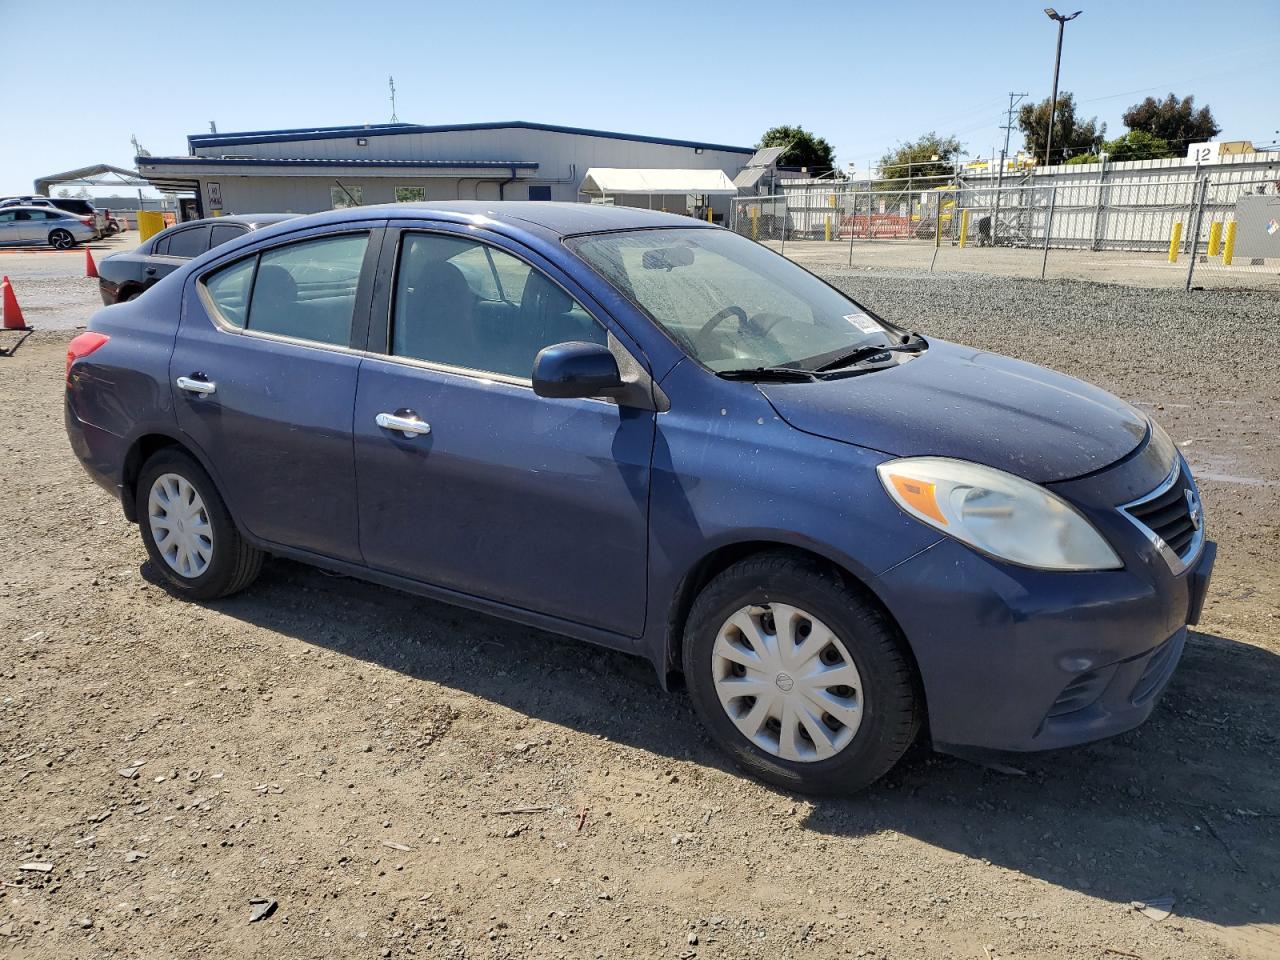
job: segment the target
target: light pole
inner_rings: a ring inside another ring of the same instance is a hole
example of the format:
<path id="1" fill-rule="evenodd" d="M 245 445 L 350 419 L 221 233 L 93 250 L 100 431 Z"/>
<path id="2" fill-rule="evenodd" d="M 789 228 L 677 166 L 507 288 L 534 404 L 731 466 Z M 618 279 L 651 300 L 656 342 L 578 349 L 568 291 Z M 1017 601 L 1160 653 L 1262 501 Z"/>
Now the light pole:
<path id="1" fill-rule="evenodd" d="M 1069 15 L 1059 15 L 1053 7 L 1043 9 L 1047 16 L 1058 23 L 1058 34 L 1050 106 L 1050 110 L 1045 153 L 1045 165 L 1049 166 L 1050 162 L 1053 134 L 1053 123 L 1055 118 L 1060 62 L 1065 23 L 1078 17 L 1083 11 L 1077 11 Z"/>

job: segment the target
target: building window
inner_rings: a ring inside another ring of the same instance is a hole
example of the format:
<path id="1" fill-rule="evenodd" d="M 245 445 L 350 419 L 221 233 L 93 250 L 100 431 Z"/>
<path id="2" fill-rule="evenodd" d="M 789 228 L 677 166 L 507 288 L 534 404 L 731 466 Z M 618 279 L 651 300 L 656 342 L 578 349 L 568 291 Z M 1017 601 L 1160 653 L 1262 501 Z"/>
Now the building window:
<path id="1" fill-rule="evenodd" d="M 362 205 L 363 201 L 362 185 L 342 186 L 336 185 L 330 188 L 331 198 L 331 208 L 336 209 L 342 209 Z"/>
<path id="2" fill-rule="evenodd" d="M 548 185 L 531 185 L 529 188 L 529 200 L 534 201 L 551 201 L 551 187 Z"/>
<path id="3" fill-rule="evenodd" d="M 405 203 L 422 202 L 426 200 L 426 189 L 422 186 L 399 186 L 395 188 L 395 201 L 398 203 Z"/>

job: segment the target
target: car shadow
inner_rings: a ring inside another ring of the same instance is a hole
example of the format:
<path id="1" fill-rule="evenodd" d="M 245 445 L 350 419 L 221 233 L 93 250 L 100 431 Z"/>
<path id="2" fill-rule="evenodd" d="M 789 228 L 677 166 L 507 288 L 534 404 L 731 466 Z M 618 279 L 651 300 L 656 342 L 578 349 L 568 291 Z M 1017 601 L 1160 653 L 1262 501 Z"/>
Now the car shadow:
<path id="1" fill-rule="evenodd" d="M 1134 732 L 1084 748 L 1010 758 L 1001 770 L 914 748 L 886 779 L 855 797 L 810 799 L 801 827 L 814 833 L 839 836 L 902 835 L 1068 889 L 1121 904 L 1172 895 L 1176 913 L 1227 926 L 1280 922 L 1280 792 L 1280 655 L 1219 636 L 1196 631 L 1189 639 L 1181 666 L 1149 722 Z M 249 592 L 209 605 L 229 616 L 407 675 L 457 689 L 542 720 L 741 776 L 710 743 L 683 695 L 661 693 L 647 661 L 284 560 L 271 560 Z M 142 573 L 153 584 L 163 583 L 148 563 Z"/>

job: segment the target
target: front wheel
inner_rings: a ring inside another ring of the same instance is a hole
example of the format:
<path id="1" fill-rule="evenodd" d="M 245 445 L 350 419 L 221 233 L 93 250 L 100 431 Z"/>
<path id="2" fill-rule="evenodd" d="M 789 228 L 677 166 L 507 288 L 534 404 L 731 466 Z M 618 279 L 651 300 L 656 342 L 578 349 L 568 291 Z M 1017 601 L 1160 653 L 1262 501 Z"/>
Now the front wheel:
<path id="1" fill-rule="evenodd" d="M 686 627 L 683 650 L 685 680 L 695 708 L 714 739 L 741 766 L 764 781 L 810 794 L 850 793 L 866 787 L 889 771 L 914 740 L 923 719 L 915 672 L 898 632 L 877 606 L 833 570 L 806 558 L 781 554 L 765 554 L 739 562 L 716 577 L 696 599 Z"/>
<path id="2" fill-rule="evenodd" d="M 175 594 L 195 600 L 207 600 L 227 596 L 243 590 L 258 576 L 263 554 L 242 538 L 209 475 L 191 456 L 179 450 L 162 450 L 147 461 L 140 475 L 136 493 L 136 513 L 148 554 Z"/>
<path id="3" fill-rule="evenodd" d="M 69 231 L 60 228 L 54 230 L 49 234 L 48 241 L 49 245 L 55 249 L 60 250 L 65 250 L 70 249 L 76 245 L 76 241 L 73 235 Z"/>

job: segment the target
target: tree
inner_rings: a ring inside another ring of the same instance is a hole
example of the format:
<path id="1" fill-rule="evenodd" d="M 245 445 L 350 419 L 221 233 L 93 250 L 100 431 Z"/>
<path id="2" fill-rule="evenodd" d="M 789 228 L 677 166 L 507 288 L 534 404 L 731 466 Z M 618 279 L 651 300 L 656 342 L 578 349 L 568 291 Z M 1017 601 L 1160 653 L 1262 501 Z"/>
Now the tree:
<path id="1" fill-rule="evenodd" d="M 757 145 L 757 149 L 768 147 L 787 147 L 777 160 L 780 165 L 805 167 L 814 177 L 830 172 L 834 167 L 834 150 L 828 142 L 799 126 L 782 125 L 771 128 L 766 131 Z"/>
<path id="2" fill-rule="evenodd" d="M 936 133 L 931 131 L 914 141 L 900 143 L 880 159 L 880 174 L 882 178 L 878 186 L 883 189 L 897 189 L 912 180 L 930 177 L 949 177 L 955 173 L 954 161 L 962 149 L 962 145 L 955 136 L 941 137 Z"/>
<path id="3" fill-rule="evenodd" d="M 1065 91 L 1059 94 L 1054 115 L 1052 155 L 1049 163 L 1060 163 L 1074 155 L 1082 153 L 1096 153 L 1101 147 L 1106 129 L 1105 124 L 1098 125 L 1096 117 L 1085 121 L 1077 118 L 1073 94 Z M 1028 150 L 1039 163 L 1043 163 L 1049 126 L 1050 98 L 1045 98 L 1042 102 L 1024 104 L 1019 111 L 1018 120 Z"/>
<path id="4" fill-rule="evenodd" d="M 1171 92 L 1165 100 L 1159 101 L 1150 96 L 1141 102 L 1130 107 L 1123 115 L 1122 120 L 1131 131 L 1142 131 L 1163 140 L 1178 153 L 1188 143 L 1212 140 L 1221 130 L 1214 119 L 1209 106 L 1194 110 L 1194 96 L 1187 96 L 1180 100 Z"/>
<path id="5" fill-rule="evenodd" d="M 1176 151 L 1169 142 L 1144 130 L 1134 128 L 1123 136 L 1106 142 L 1103 147 L 1110 161 L 1132 161 L 1169 158 L 1176 155 Z"/>
<path id="6" fill-rule="evenodd" d="M 1101 149 L 1109 161 L 1118 162 L 1169 158 L 1177 153 L 1166 141 L 1141 130 L 1131 130 L 1123 136 L 1103 143 Z M 1092 152 L 1075 155 L 1066 160 L 1066 164 L 1098 163 L 1101 159 L 1101 155 Z"/>

